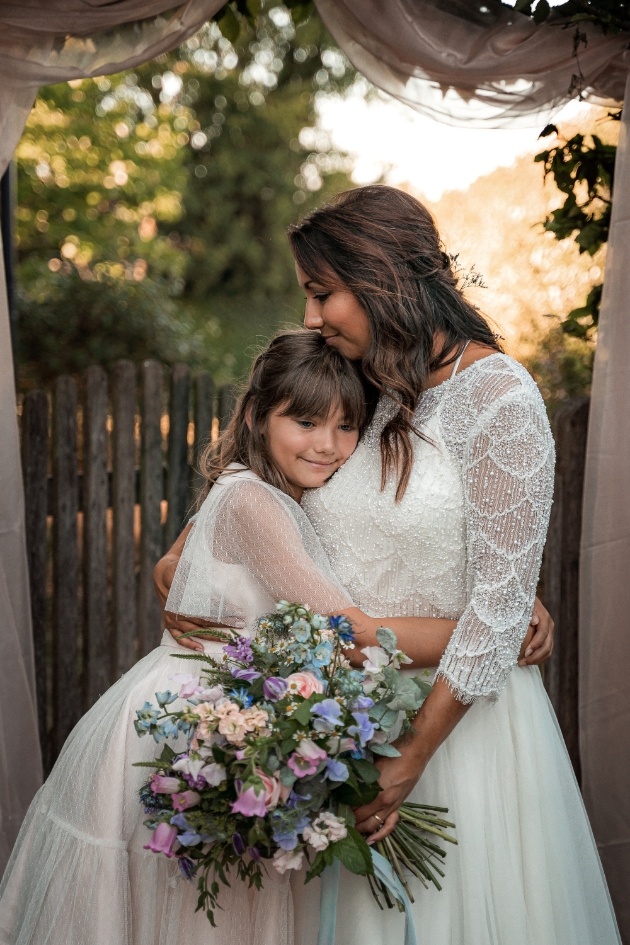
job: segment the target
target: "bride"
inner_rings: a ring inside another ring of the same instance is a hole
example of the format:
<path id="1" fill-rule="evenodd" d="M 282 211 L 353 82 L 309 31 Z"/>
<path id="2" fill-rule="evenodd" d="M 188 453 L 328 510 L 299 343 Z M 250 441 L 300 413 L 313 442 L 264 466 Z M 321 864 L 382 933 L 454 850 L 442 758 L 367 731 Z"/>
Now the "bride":
<path id="1" fill-rule="evenodd" d="M 553 490 L 554 449 L 544 406 L 534 382 L 522 367 L 502 353 L 487 324 L 462 295 L 429 212 L 411 196 L 386 186 L 351 190 L 291 228 L 289 236 L 306 302 L 305 324 L 345 357 L 359 362 L 366 377 L 382 395 L 373 421 L 352 457 L 325 486 L 306 494 L 302 503 L 328 555 L 334 571 L 363 612 L 455 619 L 458 623 L 436 671 L 433 690 L 420 711 L 399 759 L 383 758 L 378 799 L 357 811 L 358 828 L 376 840 L 393 830 L 402 800 L 447 804 L 457 825 L 459 846 L 449 853 L 444 889 L 415 889 L 415 920 L 423 941 L 438 945 L 616 945 L 620 941 L 598 855 L 563 741 L 536 666 L 515 669 L 535 594 Z M 343 875 L 338 912 L 336 945 L 389 945 L 402 940 L 402 918 L 394 911 L 379 912 L 360 878 Z M 296 945 L 315 945 L 318 925 L 316 883 L 303 886 L 299 876 L 294 883 Z M 177 549 L 156 568 L 156 581 L 164 597 Z M 181 622 L 170 619 L 172 636 L 180 636 Z"/>

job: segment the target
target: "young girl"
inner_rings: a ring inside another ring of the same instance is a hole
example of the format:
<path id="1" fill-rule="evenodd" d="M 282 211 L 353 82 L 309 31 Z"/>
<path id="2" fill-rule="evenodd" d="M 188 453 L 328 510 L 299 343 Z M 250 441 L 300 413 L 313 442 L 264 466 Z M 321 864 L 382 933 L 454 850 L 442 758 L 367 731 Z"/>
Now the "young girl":
<path id="1" fill-rule="evenodd" d="M 162 642 L 103 695 L 72 731 L 48 780 L 32 802 L 0 888 L 0 945 L 229 945 L 291 945 L 295 938 L 290 881 L 271 872 L 260 895 L 236 882 L 223 891 L 217 929 L 211 928 L 203 912 L 196 912 L 197 885 L 179 876 L 175 863 L 144 848 L 150 839 L 137 793 L 148 772 L 132 763 L 154 759 L 157 747 L 151 738 L 138 738 L 133 725 L 137 710 L 157 692 L 178 689 L 172 675 L 190 670 L 190 665 L 172 658 L 187 653 L 166 634 Z M 256 618 L 282 598 L 302 602 L 323 613 L 346 612 L 361 624 L 366 645 L 374 642 L 373 632 L 384 622 L 394 626 L 417 665 L 436 665 L 455 625 L 453 621 L 424 618 L 371 619 L 359 612 L 334 576 L 313 529 L 298 504 L 303 490 L 322 486 L 353 452 L 370 413 L 371 395 L 355 366 L 311 332 L 292 332 L 277 337 L 254 364 L 248 388 L 209 468 L 208 479 L 214 482 L 199 510 L 177 569 L 168 602 L 168 609 L 251 633 Z M 219 656 L 222 644 L 207 642 L 204 651 Z"/>

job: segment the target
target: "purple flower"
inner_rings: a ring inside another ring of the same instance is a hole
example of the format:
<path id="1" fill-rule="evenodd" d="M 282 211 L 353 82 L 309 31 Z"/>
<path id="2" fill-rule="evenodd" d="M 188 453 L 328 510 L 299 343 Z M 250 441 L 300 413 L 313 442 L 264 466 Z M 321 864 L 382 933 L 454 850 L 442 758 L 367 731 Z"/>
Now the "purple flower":
<path id="1" fill-rule="evenodd" d="M 192 790 L 187 790 L 187 791 L 176 793 L 172 795 L 173 808 L 178 811 L 183 811 L 198 804 L 201 799 L 200 794 Z"/>
<path id="2" fill-rule="evenodd" d="M 287 690 L 287 684 L 285 680 L 279 677 L 270 677 L 263 682 L 263 693 L 266 699 L 272 702 L 276 702 L 283 698 Z"/>
<path id="3" fill-rule="evenodd" d="M 258 795 L 252 785 L 239 793 L 237 800 L 231 804 L 232 813 L 240 813 L 246 816 L 258 816 L 263 817 L 266 815 L 265 796 L 264 791 Z"/>
<path id="4" fill-rule="evenodd" d="M 349 770 L 344 762 L 334 759 L 329 759 L 326 764 L 326 770 L 324 776 L 331 781 L 339 782 L 343 782 L 347 780 L 349 776 Z"/>
<path id="5" fill-rule="evenodd" d="M 375 725 L 370 720 L 366 714 L 362 712 L 353 712 L 352 714 L 357 724 L 353 726 L 349 726 L 347 730 L 349 734 L 357 737 L 361 746 L 365 746 L 373 735 L 375 730 Z"/>
<path id="6" fill-rule="evenodd" d="M 353 711 L 362 711 L 370 709 L 375 705 L 374 700 L 369 697 L 370 696 L 360 695 L 354 702 L 352 706 Z"/>
<path id="7" fill-rule="evenodd" d="M 252 682 L 261 677 L 261 673 L 250 669 L 243 669 L 235 667 L 231 667 L 230 670 L 231 675 L 236 679 L 248 682 Z"/>
<path id="8" fill-rule="evenodd" d="M 157 853 L 163 853 L 169 858 L 173 856 L 173 847 L 177 839 L 177 831 L 176 827 L 166 823 L 159 823 L 152 835 L 150 842 L 143 847 Z"/>
<path id="9" fill-rule="evenodd" d="M 337 701 L 333 699 L 326 699 L 312 706 L 310 714 L 318 716 L 334 727 L 341 717 L 341 707 Z"/>
<path id="10" fill-rule="evenodd" d="M 170 822 L 171 824 L 180 830 L 185 831 L 190 829 L 188 821 L 183 813 L 179 813 L 171 817 Z"/>
<path id="11" fill-rule="evenodd" d="M 195 875 L 197 867 L 193 861 L 189 857 L 183 856 L 179 858 L 179 867 L 184 876 L 188 879 L 190 879 Z"/>
<path id="12" fill-rule="evenodd" d="M 232 835 L 232 845 L 235 852 L 238 856 L 242 856 L 245 850 L 245 844 L 241 835 L 237 832 Z"/>
<path id="13" fill-rule="evenodd" d="M 173 794 L 179 791 L 182 785 L 179 778 L 171 777 L 158 774 L 153 774 L 151 780 L 151 789 L 154 794 Z"/>
<path id="14" fill-rule="evenodd" d="M 248 848 L 248 853 L 252 860 L 256 862 L 260 861 L 260 852 L 256 846 Z"/>
<path id="15" fill-rule="evenodd" d="M 243 637 L 239 637 L 235 643 L 226 645 L 223 648 L 226 655 L 238 661 L 249 665 L 253 660 L 253 654 L 249 640 Z"/>

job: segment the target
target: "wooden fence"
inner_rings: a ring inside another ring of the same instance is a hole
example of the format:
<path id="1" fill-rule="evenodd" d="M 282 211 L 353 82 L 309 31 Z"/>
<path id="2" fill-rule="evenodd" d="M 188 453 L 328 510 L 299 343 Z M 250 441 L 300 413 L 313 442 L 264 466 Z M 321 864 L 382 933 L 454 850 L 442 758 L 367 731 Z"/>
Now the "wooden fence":
<path id="1" fill-rule="evenodd" d="M 192 378 L 186 365 L 177 365 L 169 370 L 150 360 L 139 367 L 120 361 L 108 376 L 101 367 L 89 368 L 78 385 L 71 377 L 58 377 L 50 394 L 34 390 L 23 399 L 21 423 L 28 555 L 30 574 L 39 720 L 45 766 L 48 771 L 73 725 L 107 687 L 159 641 L 162 632 L 160 608 L 151 583 L 154 564 L 182 529 L 199 483 L 195 470 L 200 450 L 232 413 L 235 389 L 228 385 L 217 390 L 207 372 Z M 557 412 L 554 427 L 558 456 L 554 505 L 542 576 L 543 597 L 556 622 L 556 645 L 552 659 L 545 668 L 545 683 L 555 708 L 577 773 L 579 769 L 577 713 L 577 590 L 582 491 L 588 400 L 571 400 Z"/>
<path id="2" fill-rule="evenodd" d="M 200 481 L 195 471 L 200 450 L 229 417 L 234 406 L 234 389 L 227 384 L 216 391 L 210 374 L 202 373 L 193 378 L 185 364 L 166 370 L 160 363 L 147 361 L 138 368 L 130 362 L 119 362 L 108 376 L 100 366 L 88 369 L 79 383 L 66 375 L 57 379 L 50 394 L 36 390 L 26 395 L 22 405 L 21 434 L 26 506 L 26 524 L 36 665 L 38 713 L 45 767 L 49 770 L 70 730 L 95 700 L 140 657 L 157 645 L 162 634 L 160 609 L 152 584 L 152 568 L 183 526 Z"/>

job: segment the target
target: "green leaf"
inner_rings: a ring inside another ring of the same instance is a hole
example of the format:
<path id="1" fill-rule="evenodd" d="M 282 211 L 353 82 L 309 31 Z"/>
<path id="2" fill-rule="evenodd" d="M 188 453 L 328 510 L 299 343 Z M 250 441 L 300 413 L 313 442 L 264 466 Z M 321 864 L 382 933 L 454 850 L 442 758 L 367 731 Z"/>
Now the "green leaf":
<path id="1" fill-rule="evenodd" d="M 354 828 L 348 828 L 348 833 L 346 837 L 332 845 L 333 855 L 350 871 L 359 875 L 366 875 L 373 872 L 371 853 L 369 847 L 361 834 Z"/>
<path id="2" fill-rule="evenodd" d="M 229 4 L 224 7 L 222 14 L 218 17 L 216 21 L 223 36 L 227 39 L 234 45 L 237 41 L 240 34 L 241 25 L 239 20 L 231 5 Z"/>
<path id="3" fill-rule="evenodd" d="M 367 784 L 372 784 L 379 780 L 380 772 L 378 768 L 370 762 L 362 759 L 351 760 L 350 764 L 362 781 Z"/>
<path id="4" fill-rule="evenodd" d="M 558 135 L 558 129 L 556 125 L 550 123 L 546 125 L 540 133 L 538 137 L 539 139 L 553 134 Z M 543 154 L 535 156 L 536 161 L 543 159 Z M 547 154 L 550 152 L 546 152 Z"/>
<path id="5" fill-rule="evenodd" d="M 376 638 L 379 644 L 387 653 L 392 654 L 398 649 L 396 634 L 389 628 L 385 627 L 379 627 L 376 632 Z"/>
<path id="6" fill-rule="evenodd" d="M 302 703 L 292 714 L 292 719 L 296 720 L 301 725 L 305 726 L 309 724 L 313 702 L 310 697 Z"/>
<path id="7" fill-rule="evenodd" d="M 370 746 L 371 751 L 375 754 L 385 757 L 400 757 L 400 752 L 392 745 L 388 743 L 382 744 L 374 744 Z"/>
<path id="8" fill-rule="evenodd" d="M 381 790 L 378 783 L 354 787 L 346 782 L 335 789 L 335 798 L 339 800 L 342 804 L 347 804 L 352 807 L 357 807 L 372 802 L 377 797 Z"/>
<path id="9" fill-rule="evenodd" d="M 543 23 L 549 16 L 551 8 L 548 0 L 539 0 L 533 13 L 534 22 L 538 24 Z"/>

